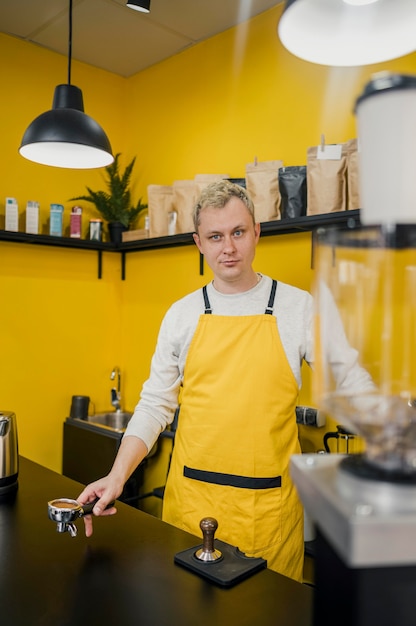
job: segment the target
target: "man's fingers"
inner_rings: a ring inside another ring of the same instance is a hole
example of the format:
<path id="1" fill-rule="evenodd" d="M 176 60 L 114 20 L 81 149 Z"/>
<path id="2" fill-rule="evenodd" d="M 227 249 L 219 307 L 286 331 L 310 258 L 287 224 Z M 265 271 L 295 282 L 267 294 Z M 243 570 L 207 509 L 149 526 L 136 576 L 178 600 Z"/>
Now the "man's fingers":
<path id="1" fill-rule="evenodd" d="M 85 533 L 86 537 L 91 537 L 93 533 L 93 526 L 92 517 L 91 515 L 87 515 L 85 516 L 84 517 Z"/>

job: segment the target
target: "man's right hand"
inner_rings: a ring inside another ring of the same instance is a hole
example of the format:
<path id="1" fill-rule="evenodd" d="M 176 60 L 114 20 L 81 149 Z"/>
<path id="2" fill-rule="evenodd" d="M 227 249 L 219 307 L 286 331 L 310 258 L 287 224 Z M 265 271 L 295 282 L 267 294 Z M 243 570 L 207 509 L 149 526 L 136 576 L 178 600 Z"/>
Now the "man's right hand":
<path id="1" fill-rule="evenodd" d="M 147 448 L 142 440 L 134 436 L 124 436 L 122 441 L 112 468 L 108 475 L 86 486 L 77 499 L 83 505 L 98 499 L 93 509 L 93 515 L 98 516 L 105 516 L 114 515 L 118 510 L 113 506 L 108 506 L 112 503 L 121 495 L 126 481 L 140 462 L 144 459 L 148 452 Z M 89 537 L 93 534 L 93 526 L 92 515 L 86 515 L 84 518 L 86 536 Z"/>
<path id="2" fill-rule="evenodd" d="M 93 515 L 98 516 L 107 516 L 116 514 L 117 510 L 115 506 L 108 506 L 120 496 L 122 489 L 115 485 L 110 475 L 86 486 L 76 500 L 81 504 L 86 504 L 98 499 L 93 509 Z M 92 515 L 84 515 L 85 533 L 88 538 L 93 534 L 93 526 Z"/>

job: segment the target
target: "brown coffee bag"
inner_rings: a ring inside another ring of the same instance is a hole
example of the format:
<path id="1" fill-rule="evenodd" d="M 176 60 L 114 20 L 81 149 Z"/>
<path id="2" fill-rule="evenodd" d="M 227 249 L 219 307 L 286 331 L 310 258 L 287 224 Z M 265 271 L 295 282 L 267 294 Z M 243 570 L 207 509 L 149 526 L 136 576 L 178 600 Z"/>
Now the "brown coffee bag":
<path id="1" fill-rule="evenodd" d="M 194 231 L 193 218 L 193 210 L 197 200 L 197 187 L 194 180 L 181 180 L 177 181 L 174 181 L 172 186 L 173 190 L 173 200 L 174 206 L 177 216 L 176 233 L 186 233 Z"/>
<path id="2" fill-rule="evenodd" d="M 313 215 L 347 210 L 347 184 L 346 180 L 347 162 L 347 153 L 346 144 L 333 144 L 329 145 L 309 147 L 307 150 L 307 215 Z"/>
<path id="3" fill-rule="evenodd" d="M 217 181 L 230 178 L 228 174 L 197 174 L 194 179 L 196 186 L 197 197 L 197 201 L 203 189 L 204 189 L 210 184 Z"/>
<path id="4" fill-rule="evenodd" d="M 280 212 L 281 198 L 278 181 L 278 174 L 279 168 L 283 166 L 283 161 L 279 160 L 271 160 L 273 161 L 257 162 L 246 164 L 246 187 L 247 191 L 254 203 L 256 222 L 264 222 L 281 219 Z"/>
<path id="5" fill-rule="evenodd" d="M 148 194 L 149 235 L 149 237 L 161 237 L 170 234 L 174 234 L 170 230 L 169 223 L 172 223 L 172 217 L 171 213 L 175 211 L 173 199 L 173 191 L 172 186 L 162 185 L 157 185 L 153 184 L 148 186 L 147 190 Z"/>
<path id="6" fill-rule="evenodd" d="M 347 209 L 352 210 L 361 208 L 359 188 L 359 162 L 358 143 L 357 139 L 351 139 L 346 143 L 347 153 Z"/>

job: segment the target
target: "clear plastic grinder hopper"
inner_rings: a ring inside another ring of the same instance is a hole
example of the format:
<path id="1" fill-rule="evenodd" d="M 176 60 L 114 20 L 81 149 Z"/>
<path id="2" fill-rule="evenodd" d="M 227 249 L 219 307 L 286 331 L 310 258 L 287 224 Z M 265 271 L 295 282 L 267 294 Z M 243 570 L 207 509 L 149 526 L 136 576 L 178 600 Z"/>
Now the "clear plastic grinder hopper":
<path id="1" fill-rule="evenodd" d="M 317 259 L 318 282 L 316 292 L 317 309 L 315 334 L 316 342 L 316 364 L 314 374 L 315 395 L 321 408 L 365 440 L 364 454 L 346 459 L 344 464 L 367 477 L 375 473 L 384 474 L 385 480 L 414 480 L 416 485 L 416 225 L 386 225 L 347 230 L 330 230 L 318 234 Z M 372 384 L 360 390 L 360 385 L 336 389 L 327 355 L 334 339 L 333 329 L 338 327 L 344 332 L 348 343 L 355 349 L 357 362 L 371 376 Z"/>
<path id="2" fill-rule="evenodd" d="M 291 460 L 291 473 L 308 516 L 316 526 L 314 626 L 333 626 L 335 615 L 337 626 L 415 626 L 416 556 L 416 76 L 381 74 L 374 76 L 355 104 L 358 142 L 360 205 L 360 225 L 352 219 L 348 227 L 321 229 L 314 234 L 315 300 L 315 353 L 313 379 L 314 400 L 319 407 L 364 440 L 364 453 L 349 455 L 295 455 Z M 349 345 L 350 364 L 356 363 L 357 380 L 350 376 L 347 384 L 342 384 L 343 351 Z"/>
<path id="3" fill-rule="evenodd" d="M 321 407 L 365 440 L 365 451 L 361 459 L 355 458 L 349 462 L 366 476 L 378 471 L 384 473 L 386 479 L 416 480 L 416 77 L 380 74 L 368 84 L 356 105 L 358 129 L 360 166 L 361 228 L 331 229 L 317 233 L 316 329 L 316 364 L 314 378 L 314 394 Z M 336 390 L 327 356 L 333 329 L 339 323 L 348 342 L 356 351 L 357 362 L 370 374 L 374 389 L 357 390 L 351 387 Z"/>

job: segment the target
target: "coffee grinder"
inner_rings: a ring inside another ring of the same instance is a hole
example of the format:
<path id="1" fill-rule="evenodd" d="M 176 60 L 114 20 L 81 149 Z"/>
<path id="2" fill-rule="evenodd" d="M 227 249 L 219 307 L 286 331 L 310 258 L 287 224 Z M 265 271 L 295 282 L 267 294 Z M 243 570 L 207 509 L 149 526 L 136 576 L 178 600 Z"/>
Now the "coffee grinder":
<path id="1" fill-rule="evenodd" d="M 358 455 L 298 455 L 292 458 L 291 473 L 308 515 L 314 522 L 317 533 L 316 544 L 314 626 L 414 626 L 416 622 L 416 77 L 383 73 L 373 77 L 356 103 L 360 167 L 361 225 L 350 223 L 347 228 L 319 230 L 316 234 L 316 287 L 314 394 L 318 406 L 365 441 L 365 451 Z M 371 379 L 360 388 L 360 382 L 336 389 L 333 377 L 333 343 L 337 346 L 346 342 L 353 348 L 357 364 Z M 337 327 L 340 339 L 333 338 Z"/>

